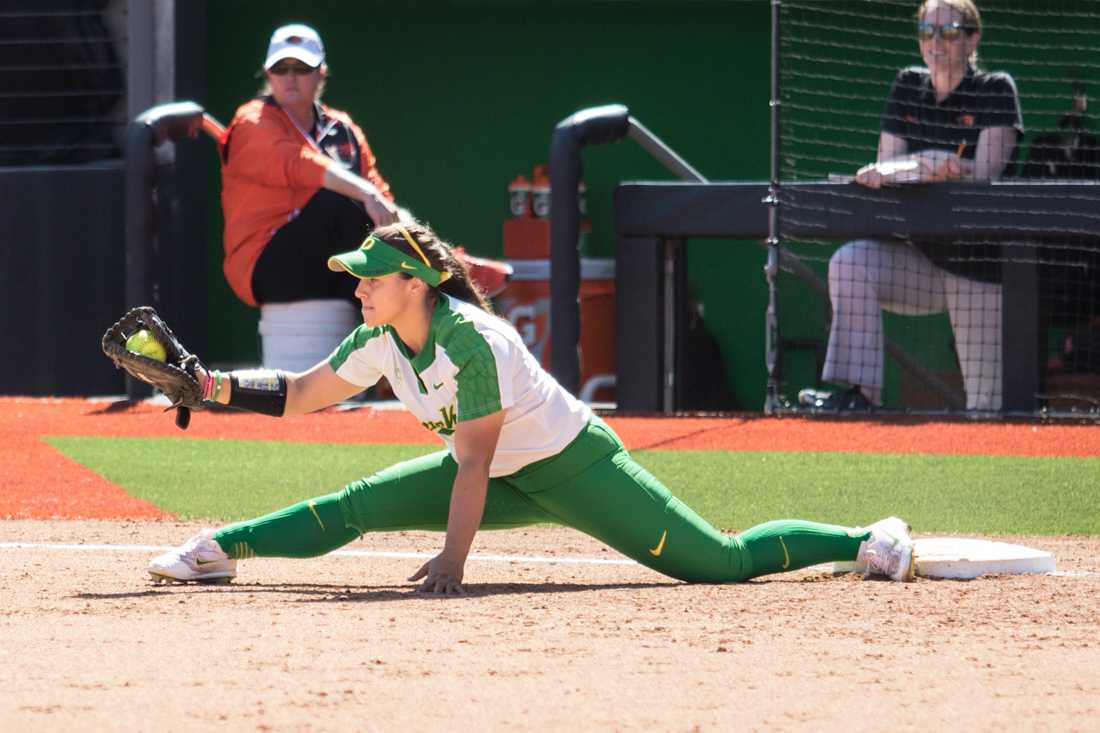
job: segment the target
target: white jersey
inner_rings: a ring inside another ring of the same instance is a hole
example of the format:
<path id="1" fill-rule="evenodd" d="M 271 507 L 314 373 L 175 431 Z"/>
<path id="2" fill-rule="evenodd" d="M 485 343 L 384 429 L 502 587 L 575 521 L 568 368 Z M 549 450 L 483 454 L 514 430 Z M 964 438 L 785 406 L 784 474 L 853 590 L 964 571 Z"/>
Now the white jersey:
<path id="1" fill-rule="evenodd" d="M 505 410 L 505 419 L 489 472 L 492 477 L 509 475 L 527 465 L 560 452 L 580 433 L 592 415 L 588 407 L 561 387 L 535 360 L 512 325 L 466 302 L 443 295 L 434 310 L 425 347 L 414 356 L 390 326 L 360 326 L 340 344 L 329 359 L 330 366 L 344 380 L 368 388 L 385 375 L 397 397 L 428 430 L 438 433 L 454 456 L 454 433 L 457 423 Z"/>

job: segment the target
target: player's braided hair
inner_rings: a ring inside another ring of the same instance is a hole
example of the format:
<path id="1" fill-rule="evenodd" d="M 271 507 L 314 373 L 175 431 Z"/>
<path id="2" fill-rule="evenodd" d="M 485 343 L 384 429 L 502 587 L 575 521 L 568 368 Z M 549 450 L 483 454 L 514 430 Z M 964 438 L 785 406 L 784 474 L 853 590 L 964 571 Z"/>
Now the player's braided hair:
<path id="1" fill-rule="evenodd" d="M 377 228 L 371 233 L 376 237 L 414 258 L 419 259 L 419 255 L 412 248 L 401 233 L 399 226 L 404 228 L 420 247 L 435 270 L 451 272 L 450 278 L 433 289 L 478 306 L 490 314 L 494 311 L 484 294 L 470 278 L 466 264 L 456 256 L 452 246 L 443 240 L 428 226 L 420 223 L 408 223 L 399 225 L 393 224 Z M 410 276 L 401 272 L 406 277 Z"/>

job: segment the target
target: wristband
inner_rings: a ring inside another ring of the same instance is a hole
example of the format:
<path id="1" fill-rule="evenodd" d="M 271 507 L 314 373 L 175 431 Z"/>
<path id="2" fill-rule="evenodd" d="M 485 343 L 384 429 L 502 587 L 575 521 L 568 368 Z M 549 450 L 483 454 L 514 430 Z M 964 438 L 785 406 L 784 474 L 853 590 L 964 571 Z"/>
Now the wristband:
<path id="1" fill-rule="evenodd" d="M 215 379 L 215 385 L 212 396 L 212 401 L 217 402 L 222 389 L 223 374 L 219 371 L 214 371 Z"/>
<path id="2" fill-rule="evenodd" d="M 253 369 L 229 372 L 228 378 L 232 389 L 229 400 L 230 406 L 249 411 L 279 417 L 284 415 L 287 397 L 287 379 L 284 372 L 268 369 Z"/>
<path id="3" fill-rule="evenodd" d="M 212 388 L 214 383 L 213 372 L 208 371 L 206 374 L 206 379 L 203 385 L 201 399 L 203 402 L 211 401 Z"/>

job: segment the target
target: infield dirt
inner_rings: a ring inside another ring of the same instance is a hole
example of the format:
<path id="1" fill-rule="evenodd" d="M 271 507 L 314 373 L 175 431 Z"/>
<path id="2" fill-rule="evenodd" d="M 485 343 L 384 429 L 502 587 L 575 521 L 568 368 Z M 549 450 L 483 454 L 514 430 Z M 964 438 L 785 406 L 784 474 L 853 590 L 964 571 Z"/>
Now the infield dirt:
<path id="1" fill-rule="evenodd" d="M 0 462 L 6 467 L 0 503 L 0 542 L 33 546 L 0 547 L 4 599 L 0 609 L 0 731 L 128 731 L 575 730 L 1022 730 L 1097 731 L 1100 712 L 1100 538 L 998 537 L 1055 552 L 1062 575 L 891 583 L 811 569 L 736 585 L 684 585 L 635 565 L 471 561 L 467 567 L 467 599 L 421 597 L 405 579 L 423 562 L 415 558 L 331 556 L 312 560 L 245 561 L 235 584 L 214 587 L 153 585 L 143 570 L 152 550 L 93 549 L 90 544 L 174 546 L 198 530 L 133 497 L 39 440 L 41 435 L 181 435 L 157 406 L 142 405 L 123 411 L 87 401 L 0 398 Z M 842 432 L 830 421 L 705 418 L 651 420 L 611 419 L 630 448 L 825 450 L 1088 456 L 1098 454 L 1096 426 L 846 423 Z M 406 414 L 359 411 L 274 420 L 254 415 L 203 413 L 186 435 L 333 442 L 430 442 L 430 436 Z M 568 529 L 535 528 L 478 534 L 474 553 L 621 560 L 594 540 Z M 435 553 L 441 536 L 412 532 L 370 535 L 347 549 Z"/>
<path id="2" fill-rule="evenodd" d="M 226 586 L 155 586 L 143 574 L 149 552 L 0 548 L 6 587 L 1 621 L 0 730 L 145 730 L 669 730 L 886 729 L 1095 730 L 1100 716 L 1100 561 L 1100 541 L 1072 538 L 1030 538 L 1028 544 L 1056 552 L 1064 576 L 989 577 L 967 582 L 925 580 L 903 584 L 832 575 L 815 568 L 738 585 L 696 586 L 677 583 L 638 566 L 470 562 L 467 571 L 469 598 L 449 600 L 419 596 L 405 580 L 422 562 L 413 558 L 328 557 L 314 560 L 256 560 L 243 563 L 237 582 Z M 14 520 L 0 524 L 4 542 L 176 545 L 198 527 L 175 522 Z M 475 553 L 617 558 L 591 539 L 566 529 L 537 528 L 479 534 Z M 370 535 L 349 549 L 434 552 L 440 537 L 425 532 Z"/>

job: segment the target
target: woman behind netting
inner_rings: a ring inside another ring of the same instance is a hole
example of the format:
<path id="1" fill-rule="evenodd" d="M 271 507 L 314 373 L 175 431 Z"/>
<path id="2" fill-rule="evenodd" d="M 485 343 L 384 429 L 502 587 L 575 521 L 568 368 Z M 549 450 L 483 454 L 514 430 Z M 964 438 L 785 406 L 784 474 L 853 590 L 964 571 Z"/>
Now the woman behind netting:
<path id="1" fill-rule="evenodd" d="M 1001 305 L 1000 268 L 990 247 L 952 242 L 913 242 L 860 240 L 847 243 L 834 254 L 829 263 L 829 286 L 833 318 L 822 379 L 843 388 L 830 391 L 803 389 L 798 396 L 802 405 L 828 410 L 863 411 L 882 404 L 884 349 L 882 309 L 907 316 L 949 312 L 969 410 L 999 410 L 1002 404 Z M 927 0 L 919 7 L 917 29 L 919 48 L 926 66 L 901 69 L 893 84 L 882 116 L 877 161 L 858 170 L 856 182 L 871 188 L 893 183 L 994 180 L 1007 174 L 1014 161 L 1023 126 L 1015 83 L 1008 73 L 982 71 L 976 64 L 982 29 L 980 13 L 972 0 Z"/>
<path id="2" fill-rule="evenodd" d="M 273 416 L 311 412 L 348 398 L 385 376 L 410 412 L 445 443 L 448 449 L 386 468 L 333 493 L 302 502 L 263 517 L 197 535 L 184 545 L 152 560 L 148 571 L 157 579 L 206 582 L 233 578 L 238 559 L 261 556 L 310 557 L 325 554 L 369 532 L 420 528 L 446 531 L 441 552 L 412 575 L 424 591 L 461 595 L 466 558 L 478 528 L 500 528 L 547 522 L 576 527 L 660 573 L 692 582 L 731 582 L 832 561 L 863 561 L 871 573 L 908 581 L 914 574 L 913 546 L 906 523 L 892 516 L 862 529 L 795 520 L 767 522 L 734 537 L 719 533 L 631 458 L 614 432 L 543 370 L 510 323 L 493 315 L 452 248 L 425 226 L 395 224 L 374 230 L 359 249 L 331 257 L 328 267 L 357 277 L 364 324 L 351 333 L 329 358 L 301 375 L 259 369 L 224 374 L 197 369 L 206 399 Z"/>

